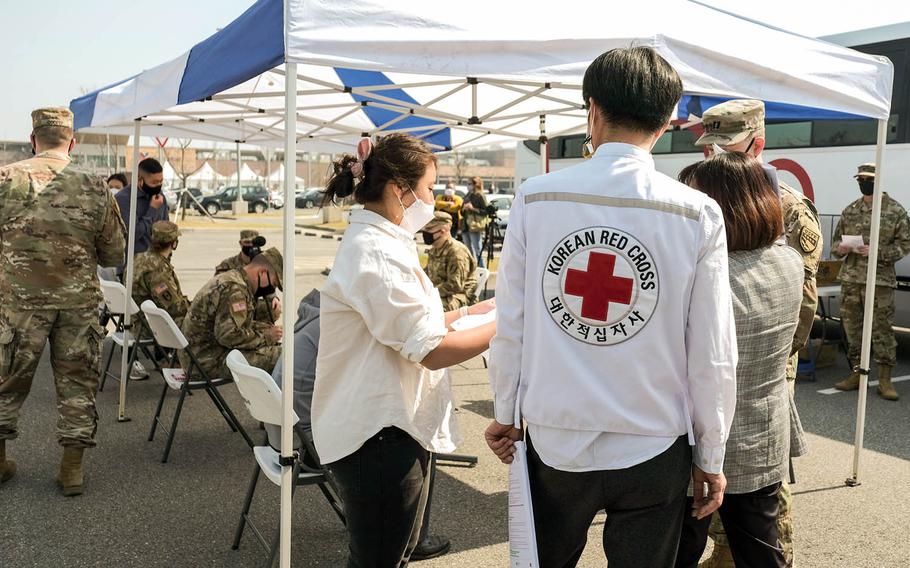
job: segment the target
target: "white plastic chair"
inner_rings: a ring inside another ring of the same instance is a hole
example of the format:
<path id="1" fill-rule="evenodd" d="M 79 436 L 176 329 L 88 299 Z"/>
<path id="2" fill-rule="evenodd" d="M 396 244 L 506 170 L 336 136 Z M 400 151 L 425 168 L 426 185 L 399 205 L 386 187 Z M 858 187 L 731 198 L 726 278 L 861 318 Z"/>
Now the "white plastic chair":
<path id="1" fill-rule="evenodd" d="M 153 420 L 148 440 L 152 441 L 158 426 L 168 435 L 165 447 L 162 462 L 167 463 L 184 401 L 188 393 L 193 390 L 205 390 L 233 432 L 239 431 L 251 448 L 254 444 L 216 388 L 232 382 L 231 378 L 221 378 L 213 379 L 207 375 L 200 365 L 186 338 L 168 312 L 158 307 L 150 299 L 142 303 L 142 310 L 145 315 L 147 324 L 159 345 L 178 351 L 184 351 L 190 359 L 189 369 L 173 368 L 162 370 L 165 382 Z M 165 426 L 161 419 L 161 414 L 168 389 L 178 390 L 180 393 L 170 429 Z M 194 374 L 202 378 L 191 379 Z"/>
<path id="2" fill-rule="evenodd" d="M 479 267 L 475 270 L 474 274 L 477 284 L 475 292 L 475 296 L 478 301 L 486 299 L 486 286 L 490 275 L 490 271 L 487 268 Z"/>
<path id="3" fill-rule="evenodd" d="M 234 350 L 227 355 L 227 365 L 245 405 L 254 419 L 269 425 L 280 425 L 283 417 L 281 391 L 270 374 L 262 369 L 250 365 L 240 351 Z M 238 549 L 246 524 L 250 525 L 252 531 L 269 556 L 268 566 L 272 566 L 279 547 L 279 542 L 277 534 L 272 543 L 267 543 L 251 518 L 249 513 L 254 493 L 261 473 L 276 486 L 280 486 L 281 466 L 279 452 L 267 444 L 253 447 L 253 452 L 256 462 L 241 514 L 232 549 Z M 302 456 L 294 460 L 292 495 L 297 486 L 317 485 L 344 524 L 345 519 L 340 504 L 328 487 L 332 482 L 324 469 L 306 466 Z M 294 412 L 293 419 L 296 433 L 304 449 L 316 461 L 315 452 L 306 436 L 296 428 L 300 419 Z"/>
<path id="4" fill-rule="evenodd" d="M 127 307 L 127 295 L 126 288 L 120 282 L 101 279 L 100 282 L 105 308 L 116 326 L 116 330 L 110 336 L 114 344 L 124 349 L 124 337 L 123 322 Z M 130 299 L 130 319 L 132 323 L 132 328 L 128 348 L 128 369 L 132 369 L 133 365 L 138 357 L 138 352 L 141 351 L 154 363 L 157 370 L 161 370 L 149 348 L 155 345 L 155 340 L 151 338 L 140 338 L 137 345 L 136 337 L 140 335 L 144 327 L 144 323 L 141 317 L 137 317 L 141 309 Z M 120 381 L 120 377 L 109 372 L 110 366 L 113 360 L 114 350 L 112 346 L 104 366 L 98 391 L 103 391 L 108 376 Z"/>

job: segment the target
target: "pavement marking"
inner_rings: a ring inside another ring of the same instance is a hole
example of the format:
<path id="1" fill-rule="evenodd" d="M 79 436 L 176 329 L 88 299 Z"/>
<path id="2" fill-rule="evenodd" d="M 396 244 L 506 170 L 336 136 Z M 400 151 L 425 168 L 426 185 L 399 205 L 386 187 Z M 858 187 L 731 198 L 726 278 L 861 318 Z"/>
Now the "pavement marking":
<path id="1" fill-rule="evenodd" d="M 826 389 L 822 389 L 817 391 L 818 393 L 828 395 L 836 394 L 851 391 L 841 391 L 834 388 L 828 388 Z M 892 378 L 892 383 L 906 381 L 910 380 L 910 375 Z M 879 381 L 875 380 L 870 380 L 872 381 L 868 381 L 868 388 L 879 385 Z"/>

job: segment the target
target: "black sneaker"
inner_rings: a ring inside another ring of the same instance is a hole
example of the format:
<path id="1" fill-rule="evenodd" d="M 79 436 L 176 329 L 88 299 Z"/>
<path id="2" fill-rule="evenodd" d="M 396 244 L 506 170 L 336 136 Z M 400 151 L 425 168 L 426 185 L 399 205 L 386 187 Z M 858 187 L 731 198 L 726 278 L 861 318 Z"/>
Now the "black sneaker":
<path id="1" fill-rule="evenodd" d="M 451 544 L 449 539 L 443 536 L 431 535 L 419 543 L 410 556 L 410 561 L 417 561 L 431 559 L 444 555 L 450 550 Z"/>

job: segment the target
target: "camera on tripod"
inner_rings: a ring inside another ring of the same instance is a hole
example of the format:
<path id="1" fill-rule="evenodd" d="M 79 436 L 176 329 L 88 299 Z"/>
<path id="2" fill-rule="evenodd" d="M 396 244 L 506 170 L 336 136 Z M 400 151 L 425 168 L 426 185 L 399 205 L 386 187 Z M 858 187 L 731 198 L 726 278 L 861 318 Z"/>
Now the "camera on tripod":
<path id="1" fill-rule="evenodd" d="M 498 210 L 496 206 L 492 204 L 488 204 L 484 209 L 485 215 L 494 220 L 497 218 L 497 214 Z"/>

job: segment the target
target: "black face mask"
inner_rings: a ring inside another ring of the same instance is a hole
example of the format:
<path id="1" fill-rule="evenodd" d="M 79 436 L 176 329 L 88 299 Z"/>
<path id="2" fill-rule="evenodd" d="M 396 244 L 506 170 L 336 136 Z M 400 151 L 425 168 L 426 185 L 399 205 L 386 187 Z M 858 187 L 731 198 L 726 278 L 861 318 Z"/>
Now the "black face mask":
<path id="1" fill-rule="evenodd" d="M 151 197 L 155 196 L 161 193 L 162 189 L 162 185 L 154 186 L 144 185 L 143 188 L 147 195 Z"/>
<path id="2" fill-rule="evenodd" d="M 874 180 L 869 179 L 867 180 L 859 180 L 858 183 L 861 193 L 865 196 L 869 196 L 873 195 L 874 189 Z"/>
<path id="3" fill-rule="evenodd" d="M 435 235 L 432 233 L 424 231 L 422 234 L 423 241 L 425 245 L 433 245 L 435 241 Z"/>
<path id="4" fill-rule="evenodd" d="M 266 242 L 265 238 L 261 236 L 258 236 L 253 238 L 250 245 L 242 245 L 241 249 L 242 253 L 246 256 L 251 260 L 261 253 L 261 247 L 265 246 Z"/>
<path id="5" fill-rule="evenodd" d="M 270 276 L 267 272 L 266 275 L 268 284 L 265 286 L 262 285 L 261 280 L 261 273 L 258 278 L 259 281 L 257 290 L 255 294 L 255 298 L 260 298 L 270 296 L 274 294 L 276 290 L 275 286 L 271 282 Z"/>

